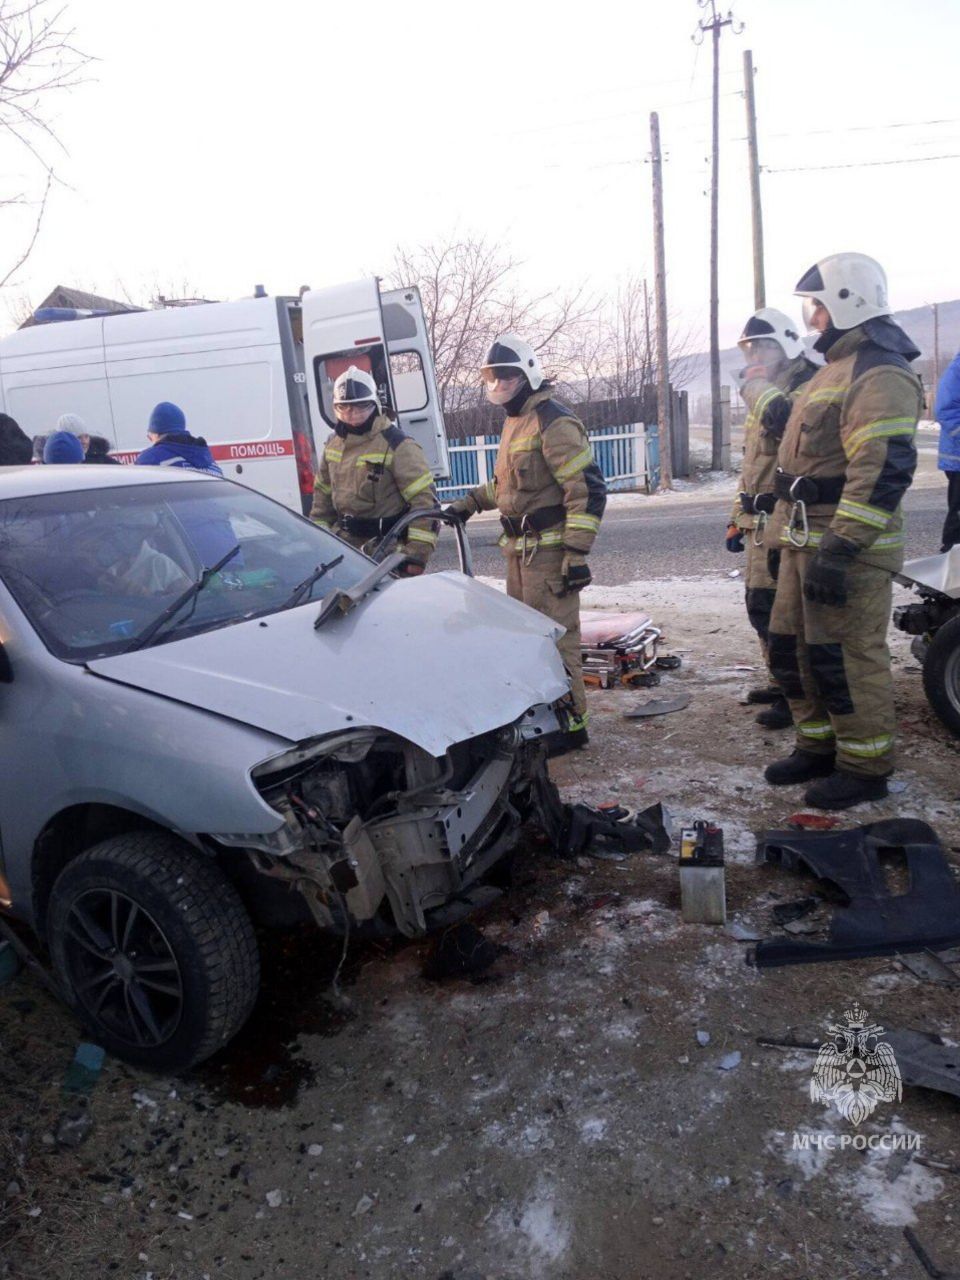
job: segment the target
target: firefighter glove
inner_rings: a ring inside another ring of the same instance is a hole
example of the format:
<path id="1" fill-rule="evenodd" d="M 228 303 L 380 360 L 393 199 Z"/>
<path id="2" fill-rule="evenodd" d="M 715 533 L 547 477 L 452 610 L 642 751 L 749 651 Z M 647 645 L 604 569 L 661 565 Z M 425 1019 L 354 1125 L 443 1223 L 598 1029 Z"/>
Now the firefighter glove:
<path id="1" fill-rule="evenodd" d="M 735 524 L 731 523 L 727 528 L 726 533 L 726 549 L 732 553 L 744 552 L 744 538 L 743 531 L 738 528 Z"/>
<path id="2" fill-rule="evenodd" d="M 847 604 L 847 575 L 859 548 L 855 543 L 832 532 L 827 531 L 806 572 L 804 583 L 804 596 L 809 601 L 835 607 L 841 607 Z"/>
<path id="3" fill-rule="evenodd" d="M 768 571 L 773 580 L 777 582 L 782 554 L 780 549 L 774 549 L 767 552 L 767 563 Z"/>
<path id="4" fill-rule="evenodd" d="M 421 561 L 414 559 L 408 559 L 401 564 L 396 571 L 399 577 L 413 577 L 423 574 L 425 567 Z"/>
<path id="5" fill-rule="evenodd" d="M 464 498 L 456 501 L 443 508 L 443 513 L 448 516 L 453 517 L 458 523 L 463 524 L 475 513 L 475 509 L 468 499 Z"/>
<path id="6" fill-rule="evenodd" d="M 567 593 L 581 590 L 589 584 L 592 576 L 585 556 L 579 552 L 567 550 L 564 554 L 561 569 L 561 575 L 564 587 Z"/>

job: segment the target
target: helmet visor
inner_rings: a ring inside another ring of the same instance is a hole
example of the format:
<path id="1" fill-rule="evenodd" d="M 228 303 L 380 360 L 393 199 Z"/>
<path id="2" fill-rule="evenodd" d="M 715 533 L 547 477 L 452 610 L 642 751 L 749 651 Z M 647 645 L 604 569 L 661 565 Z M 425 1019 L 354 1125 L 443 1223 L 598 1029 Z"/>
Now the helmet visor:
<path id="1" fill-rule="evenodd" d="M 772 368 L 784 359 L 784 353 L 780 344 L 775 338 L 761 337 L 741 341 L 740 346 L 746 362 L 750 365 L 757 365 L 766 368 Z"/>
<path id="2" fill-rule="evenodd" d="M 802 303 L 802 319 L 805 327 L 808 332 L 812 333 L 821 331 L 822 327 L 813 322 L 819 308 L 827 309 L 820 299 L 812 297 L 804 297 Z"/>
<path id="3" fill-rule="evenodd" d="M 377 406 L 373 401 L 367 400 L 365 401 L 336 402 L 333 407 L 337 415 L 342 418 L 363 418 L 375 410 Z"/>
<path id="4" fill-rule="evenodd" d="M 490 384 L 497 382 L 506 382 L 523 376 L 521 370 L 514 366 L 489 366 L 481 369 L 481 378 L 485 383 Z"/>

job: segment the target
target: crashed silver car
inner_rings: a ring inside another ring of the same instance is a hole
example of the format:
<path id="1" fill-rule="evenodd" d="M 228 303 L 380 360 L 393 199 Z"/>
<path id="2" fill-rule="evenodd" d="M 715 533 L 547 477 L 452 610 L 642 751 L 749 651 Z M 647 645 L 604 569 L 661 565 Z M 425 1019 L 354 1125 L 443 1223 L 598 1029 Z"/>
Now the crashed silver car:
<path id="1" fill-rule="evenodd" d="M 0 903 L 46 942 L 62 990 L 90 1031 L 109 1051 L 138 1064 L 177 1070 L 209 1056 L 239 1030 L 258 995 L 259 969 L 254 922 L 284 925 L 307 917 L 340 934 L 351 928 L 419 934 L 469 908 L 482 877 L 512 847 L 545 779 L 543 736 L 559 727 L 553 707 L 569 690 L 549 619 L 456 571 L 403 580 L 286 508 L 233 482 L 185 471 L 71 466 L 0 470 L 0 680 L 4 726 L 0 800 Z"/>

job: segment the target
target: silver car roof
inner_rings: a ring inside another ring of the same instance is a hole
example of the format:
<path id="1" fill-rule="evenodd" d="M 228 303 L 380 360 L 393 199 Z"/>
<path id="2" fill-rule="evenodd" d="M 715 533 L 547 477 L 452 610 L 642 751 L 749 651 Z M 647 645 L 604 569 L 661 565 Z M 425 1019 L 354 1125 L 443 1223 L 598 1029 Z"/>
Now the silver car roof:
<path id="1" fill-rule="evenodd" d="M 132 485 L 187 483 L 218 478 L 209 474 L 183 468 L 141 467 L 130 465 L 43 464 L 12 467 L 0 467 L 0 500 L 38 496 L 47 494 L 126 487 Z"/>

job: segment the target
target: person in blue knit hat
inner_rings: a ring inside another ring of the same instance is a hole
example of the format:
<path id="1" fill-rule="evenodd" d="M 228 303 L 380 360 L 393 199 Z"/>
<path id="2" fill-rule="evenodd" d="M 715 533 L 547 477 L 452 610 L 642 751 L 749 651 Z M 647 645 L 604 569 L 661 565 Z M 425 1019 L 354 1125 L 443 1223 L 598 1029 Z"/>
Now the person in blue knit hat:
<path id="1" fill-rule="evenodd" d="M 77 436 L 67 431 L 58 431 L 53 433 L 46 439 L 43 450 L 43 463 L 48 464 L 66 464 L 83 463 L 85 455 L 81 444 Z"/>
<path id="2" fill-rule="evenodd" d="M 206 441 L 200 437 L 194 437 L 187 431 L 185 415 L 180 407 L 170 402 L 159 402 L 151 412 L 147 432 L 151 445 L 136 458 L 135 465 L 169 466 L 193 469 L 222 477 L 222 471 L 214 460 Z"/>
<path id="3" fill-rule="evenodd" d="M 187 430 L 185 416 L 180 407 L 170 402 L 159 402 L 151 412 L 147 433 L 152 445 L 137 457 L 135 465 L 170 467 L 192 470 L 223 477 L 204 438 L 192 436 Z M 180 499 L 177 506 L 178 516 L 190 538 L 201 564 L 205 567 L 213 567 L 237 542 L 230 521 L 222 516 L 222 510 L 203 499 Z M 238 549 L 220 576 L 231 585 L 235 585 L 234 573 L 245 565 L 243 554 Z"/>

